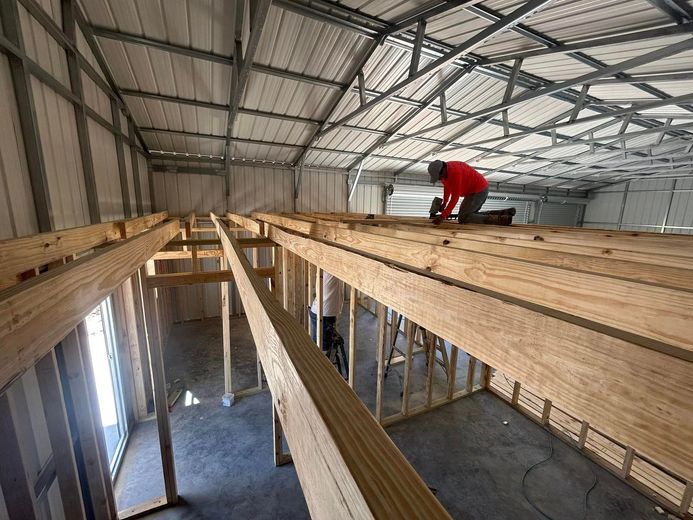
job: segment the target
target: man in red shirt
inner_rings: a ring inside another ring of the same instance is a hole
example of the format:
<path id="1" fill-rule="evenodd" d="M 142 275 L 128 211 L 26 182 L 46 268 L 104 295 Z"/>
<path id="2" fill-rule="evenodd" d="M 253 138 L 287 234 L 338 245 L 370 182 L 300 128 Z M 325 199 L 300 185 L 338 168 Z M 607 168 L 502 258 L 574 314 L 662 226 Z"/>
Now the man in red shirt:
<path id="1" fill-rule="evenodd" d="M 456 161 L 444 162 L 436 159 L 429 164 L 428 169 L 432 185 L 440 179 L 444 187 L 444 200 L 440 215 L 434 219 L 433 224 L 438 225 L 450 215 L 456 206 L 460 197 L 464 197 L 458 213 L 458 220 L 460 224 L 467 223 L 479 223 L 509 225 L 512 220 L 511 210 L 499 212 L 478 213 L 486 200 L 489 192 L 487 180 L 476 170 L 464 162 Z"/>

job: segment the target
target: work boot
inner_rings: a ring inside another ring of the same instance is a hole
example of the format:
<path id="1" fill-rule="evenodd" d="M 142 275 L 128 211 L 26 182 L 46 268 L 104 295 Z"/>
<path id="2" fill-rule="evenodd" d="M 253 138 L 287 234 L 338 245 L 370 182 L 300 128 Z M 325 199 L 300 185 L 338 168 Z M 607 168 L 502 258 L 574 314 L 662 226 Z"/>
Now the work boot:
<path id="1" fill-rule="evenodd" d="M 487 215 L 487 216 L 484 222 L 486 224 L 497 225 L 501 225 L 506 226 L 512 224 L 512 215 L 506 214 L 500 215 Z"/>

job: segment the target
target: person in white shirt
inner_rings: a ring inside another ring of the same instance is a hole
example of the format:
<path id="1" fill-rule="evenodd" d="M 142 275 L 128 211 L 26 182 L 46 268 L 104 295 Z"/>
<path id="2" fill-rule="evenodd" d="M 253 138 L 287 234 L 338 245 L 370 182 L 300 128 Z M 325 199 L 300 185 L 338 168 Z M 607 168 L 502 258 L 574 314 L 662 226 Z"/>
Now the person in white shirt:
<path id="1" fill-rule="evenodd" d="M 332 344 L 337 316 L 339 316 L 342 310 L 344 302 L 344 283 L 339 279 L 328 273 L 323 271 L 323 317 L 322 340 L 322 351 L 328 351 Z M 311 335 L 313 342 L 317 342 L 317 296 L 312 303 L 310 310 L 311 330 Z M 316 275 L 316 288 L 319 279 Z"/>

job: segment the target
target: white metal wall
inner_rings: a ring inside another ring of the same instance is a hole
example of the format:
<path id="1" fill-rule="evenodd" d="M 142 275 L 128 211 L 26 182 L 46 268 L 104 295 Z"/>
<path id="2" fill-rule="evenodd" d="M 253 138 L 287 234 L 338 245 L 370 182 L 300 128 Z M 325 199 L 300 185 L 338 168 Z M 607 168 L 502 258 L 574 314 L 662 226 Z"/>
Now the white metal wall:
<path id="1" fill-rule="evenodd" d="M 15 98 L 9 94 L 13 92 L 8 60 L 4 55 L 0 53 L 0 92 L 4 93 L 0 98 L 0 134 L 2 138 L 0 142 L 0 240 L 35 233 L 38 229 L 34 208 L 33 197 L 30 185 L 26 159 Z"/>
<path id="2" fill-rule="evenodd" d="M 294 202 L 294 171 L 284 168 L 261 167 L 255 166 L 232 166 L 230 197 L 228 201 L 229 212 L 247 214 L 254 211 L 275 212 L 346 212 L 347 188 L 345 175 L 330 171 L 305 169 L 298 197 Z"/>
<path id="3" fill-rule="evenodd" d="M 167 210 L 170 215 L 184 217 L 193 211 L 199 216 L 207 216 L 211 210 L 219 215 L 223 215 L 225 211 L 225 189 L 223 177 L 217 176 L 193 174 L 153 172 L 154 198 L 154 212 Z"/>
<path id="4" fill-rule="evenodd" d="M 355 213 L 383 214 L 385 210 L 383 200 L 384 186 L 373 184 L 361 184 L 356 186 L 355 191 L 349 205 L 349 211 Z"/>
<path id="5" fill-rule="evenodd" d="M 633 181 L 616 185 L 593 192 L 585 211 L 584 226 L 594 228 L 686 234 L 693 234 L 693 179 L 661 179 Z"/>

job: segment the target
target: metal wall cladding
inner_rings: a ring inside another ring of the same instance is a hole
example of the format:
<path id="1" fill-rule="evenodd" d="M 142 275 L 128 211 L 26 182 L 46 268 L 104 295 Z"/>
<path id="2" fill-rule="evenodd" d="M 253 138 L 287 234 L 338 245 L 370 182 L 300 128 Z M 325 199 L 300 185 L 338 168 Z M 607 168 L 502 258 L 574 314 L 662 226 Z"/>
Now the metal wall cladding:
<path id="1" fill-rule="evenodd" d="M 578 225 L 578 221 L 581 209 L 581 205 L 573 204 L 564 204 L 547 202 L 539 204 L 538 215 L 538 224 L 542 225 L 561 226 L 567 226 L 574 227 Z"/>
<path id="2" fill-rule="evenodd" d="M 298 199 L 296 201 L 296 211 L 303 212 L 347 212 L 347 190 L 346 175 L 318 170 L 313 170 L 309 169 L 304 172 Z"/>
<path id="3" fill-rule="evenodd" d="M 105 221 L 124 219 L 124 204 L 121 190 L 115 139 L 111 132 L 88 117 L 88 127 L 94 173 L 96 180 L 96 188 L 98 197 L 101 220 Z"/>
<path id="4" fill-rule="evenodd" d="M 305 168 L 298 197 L 294 202 L 294 173 L 291 169 L 254 166 L 232 166 L 231 181 L 231 193 L 228 204 L 229 211 L 242 214 L 248 214 L 254 211 L 265 212 L 346 212 L 347 187 L 345 175 L 329 171 Z"/>
<path id="5" fill-rule="evenodd" d="M 293 212 L 293 171 L 285 168 L 250 166 L 232 166 L 231 173 L 230 196 L 228 200 L 228 210 L 233 213 L 248 214 L 254 211 L 265 212 Z"/>
<path id="6" fill-rule="evenodd" d="M 103 91 L 86 73 L 81 72 L 83 94 L 86 105 L 91 108 L 107 121 L 113 123 L 112 118 L 111 105 L 110 98 Z"/>
<path id="7" fill-rule="evenodd" d="M 628 185 L 628 192 L 625 191 L 626 183 L 609 186 L 591 193 L 584 220 L 584 226 L 614 229 L 619 228 L 619 215 L 623 206 L 623 216 L 620 229 L 625 230 L 660 232 L 683 234 L 693 234 L 693 179 L 686 178 L 658 179 L 631 181 Z"/>
<path id="8" fill-rule="evenodd" d="M 226 208 L 224 178 L 219 176 L 178 173 L 171 173 L 153 172 L 154 196 L 154 212 L 167 210 L 171 216 L 184 217 L 193 212 L 201 216 L 207 216 L 211 211 L 218 215 L 223 215 Z"/>
<path id="9" fill-rule="evenodd" d="M 51 209 L 56 230 L 89 224 L 90 222 L 79 144 L 77 136 L 75 112 L 72 104 L 32 76 L 32 88 L 35 100 L 36 113 L 50 197 Z"/>
<path id="10" fill-rule="evenodd" d="M 382 199 L 384 191 L 384 186 L 379 184 L 358 184 L 351 200 L 348 205 L 348 211 L 356 213 L 384 214 L 384 204 Z"/>
<path id="11" fill-rule="evenodd" d="M 63 49 L 33 17 L 26 10 L 23 6 L 18 5 L 18 9 L 25 48 L 28 57 L 37 63 L 62 84 L 69 87 L 69 77 L 67 63 L 67 57 Z M 55 10 L 49 5 L 49 13 L 55 12 Z M 57 11 L 60 12 L 60 7 L 58 6 Z"/>
<path id="12" fill-rule="evenodd" d="M 0 141 L 0 239 L 6 239 L 31 234 L 39 231 L 34 210 L 34 205 L 19 118 L 8 61 L 6 55 L 0 55 L 0 91 L 6 93 L 0 97 L 0 133 L 3 137 Z"/>

